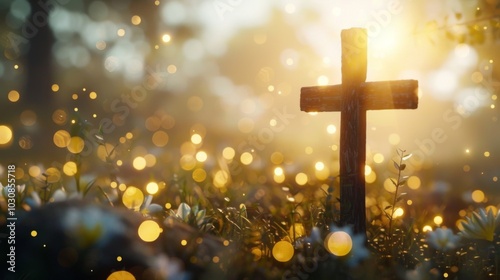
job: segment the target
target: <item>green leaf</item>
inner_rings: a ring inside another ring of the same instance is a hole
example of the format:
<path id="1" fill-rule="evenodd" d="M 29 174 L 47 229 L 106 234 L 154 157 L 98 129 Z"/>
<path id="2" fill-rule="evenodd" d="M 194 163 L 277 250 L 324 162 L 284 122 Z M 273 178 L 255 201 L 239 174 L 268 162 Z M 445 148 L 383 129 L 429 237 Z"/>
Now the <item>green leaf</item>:
<path id="1" fill-rule="evenodd" d="M 189 215 L 191 211 L 191 207 L 186 203 L 182 202 L 179 206 L 177 210 L 177 216 L 186 222 L 188 221 Z"/>
<path id="2" fill-rule="evenodd" d="M 405 170 L 406 166 L 406 164 L 402 164 L 401 166 L 400 164 L 399 170 L 401 171 Z"/>
<path id="3" fill-rule="evenodd" d="M 407 180 L 403 180 L 399 182 L 398 187 L 403 186 L 405 183 L 406 185 Z"/>

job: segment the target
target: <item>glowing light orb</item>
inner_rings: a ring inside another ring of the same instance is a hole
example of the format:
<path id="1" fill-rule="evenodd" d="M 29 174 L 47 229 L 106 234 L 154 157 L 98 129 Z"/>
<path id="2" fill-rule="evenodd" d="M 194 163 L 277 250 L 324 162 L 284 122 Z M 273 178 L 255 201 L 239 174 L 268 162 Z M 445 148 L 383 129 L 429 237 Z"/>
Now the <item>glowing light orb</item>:
<path id="1" fill-rule="evenodd" d="M 471 195 L 472 200 L 477 203 L 483 202 L 485 198 L 485 195 L 483 191 L 479 190 L 474 190 Z"/>
<path id="2" fill-rule="evenodd" d="M 61 177 L 61 173 L 60 172 L 57 168 L 51 167 L 44 172 L 47 176 L 46 177 L 47 182 L 50 183 L 55 183 L 59 181 Z"/>
<path id="3" fill-rule="evenodd" d="M 235 150 L 231 147 L 227 147 L 223 149 L 222 153 L 223 157 L 227 160 L 232 160 L 234 158 L 235 154 Z"/>
<path id="4" fill-rule="evenodd" d="M 278 241 L 274 246 L 272 250 L 272 254 L 275 259 L 280 262 L 287 262 L 292 259 L 292 258 L 294 254 L 294 250 L 293 246 L 290 242 L 286 241 Z"/>
<path id="5" fill-rule="evenodd" d="M 152 220 L 147 220 L 142 222 L 138 229 L 138 234 L 141 239 L 146 242 L 152 242 L 156 240 L 159 236 L 162 231 L 163 231 L 158 224 L 158 223 Z"/>
<path id="6" fill-rule="evenodd" d="M 439 226 L 440 225 L 443 223 L 443 219 L 442 217 L 438 215 L 439 216 L 435 216 L 433 220 L 435 224 Z"/>
<path id="7" fill-rule="evenodd" d="M 308 180 L 308 178 L 307 174 L 303 173 L 298 173 L 295 178 L 295 180 L 297 184 L 302 186 L 303 185 L 307 184 Z"/>
<path id="8" fill-rule="evenodd" d="M 69 161 L 65 163 L 63 167 L 63 172 L 68 176 L 72 176 L 76 174 L 77 172 L 77 165 L 76 163 L 72 161 Z"/>
<path id="9" fill-rule="evenodd" d="M 248 165 L 252 163 L 253 159 L 253 158 L 252 154 L 248 152 L 243 152 L 245 153 L 241 154 L 240 159 L 241 163 L 245 165 Z"/>
<path id="10" fill-rule="evenodd" d="M 13 133 L 11 129 L 8 126 L 2 125 L 0 127 L 0 145 L 5 145 L 11 142 L 11 141 L 13 137 Z"/>
<path id="11" fill-rule="evenodd" d="M 156 194 L 158 192 L 159 188 L 158 184 L 155 182 L 151 182 L 147 184 L 146 189 L 147 192 L 152 195 Z"/>
<path id="12" fill-rule="evenodd" d="M 428 232 L 433 230 L 431 226 L 427 225 L 425 225 L 422 230 L 424 232 Z"/>
<path id="13" fill-rule="evenodd" d="M 203 151 L 199 151 L 195 156 L 197 160 L 197 161 L 201 162 L 205 162 L 206 161 L 208 157 L 207 153 Z"/>
<path id="14" fill-rule="evenodd" d="M 123 194 L 122 199 L 123 204 L 127 207 L 127 208 L 135 210 L 133 211 L 138 211 L 144 200 L 144 196 L 143 192 L 139 189 L 135 187 L 132 186 L 127 188 Z"/>
<path id="15" fill-rule="evenodd" d="M 224 188 L 228 182 L 230 178 L 229 179 L 229 174 L 227 171 L 223 170 L 218 170 L 215 174 L 213 180 L 214 185 L 218 188 Z"/>
<path id="16" fill-rule="evenodd" d="M 143 170 L 146 166 L 147 163 L 144 157 L 138 156 L 133 161 L 133 167 L 137 170 Z"/>
<path id="17" fill-rule="evenodd" d="M 106 280 L 135 280 L 136 278 L 129 272 L 123 270 L 121 271 L 116 271 L 109 275 Z"/>
<path id="18" fill-rule="evenodd" d="M 325 239 L 325 246 L 328 251 L 332 254 L 340 257 L 349 254 L 352 249 L 353 243 L 352 244 L 352 239 L 348 233 L 343 231 L 338 231 L 330 233 L 329 233 Z"/>
<path id="19" fill-rule="evenodd" d="M 14 102 L 12 103 L 19 101 L 20 97 L 20 96 L 19 92 L 15 90 L 11 90 L 8 94 L 8 97 L 9 101 Z"/>
<path id="20" fill-rule="evenodd" d="M 77 136 L 73 136 L 75 137 L 71 137 L 67 146 L 68 151 L 74 154 L 77 154 L 83 151 L 85 144 L 84 140 L 81 137 Z"/>
<path id="21" fill-rule="evenodd" d="M 193 134 L 191 137 L 191 142 L 194 144 L 200 144 L 202 141 L 203 140 L 201 135 L 197 134 Z"/>

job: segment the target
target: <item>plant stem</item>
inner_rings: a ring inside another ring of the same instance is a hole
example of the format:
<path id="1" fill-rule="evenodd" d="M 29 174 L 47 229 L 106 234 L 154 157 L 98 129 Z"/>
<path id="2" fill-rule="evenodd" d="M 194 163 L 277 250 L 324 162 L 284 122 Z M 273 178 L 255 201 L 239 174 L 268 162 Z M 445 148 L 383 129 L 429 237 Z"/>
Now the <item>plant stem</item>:
<path id="1" fill-rule="evenodd" d="M 392 226 L 394 217 L 395 207 L 395 206 L 397 202 L 398 191 L 400 183 L 401 178 L 401 174 L 402 170 L 401 167 L 403 160 L 404 154 L 401 154 L 400 160 L 398 166 L 398 175 L 396 185 L 396 189 L 394 195 L 393 203 L 392 205 L 392 209 L 389 221 L 389 228 L 387 238 L 387 239 L 389 242 L 392 238 Z"/>

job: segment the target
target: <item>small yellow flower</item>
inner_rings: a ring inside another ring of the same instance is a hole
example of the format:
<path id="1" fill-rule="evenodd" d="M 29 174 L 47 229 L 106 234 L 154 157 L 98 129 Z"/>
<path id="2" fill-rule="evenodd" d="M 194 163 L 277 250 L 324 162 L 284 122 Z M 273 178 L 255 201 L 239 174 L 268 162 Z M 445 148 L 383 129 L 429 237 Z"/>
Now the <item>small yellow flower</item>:
<path id="1" fill-rule="evenodd" d="M 461 232 L 461 235 L 466 238 L 475 239 L 482 239 L 490 241 L 493 241 L 495 231 L 497 226 L 500 222 L 500 215 L 494 215 L 490 208 L 487 213 L 483 207 L 477 211 L 473 212 L 470 217 L 466 217 L 466 221 L 462 223 L 463 228 Z"/>

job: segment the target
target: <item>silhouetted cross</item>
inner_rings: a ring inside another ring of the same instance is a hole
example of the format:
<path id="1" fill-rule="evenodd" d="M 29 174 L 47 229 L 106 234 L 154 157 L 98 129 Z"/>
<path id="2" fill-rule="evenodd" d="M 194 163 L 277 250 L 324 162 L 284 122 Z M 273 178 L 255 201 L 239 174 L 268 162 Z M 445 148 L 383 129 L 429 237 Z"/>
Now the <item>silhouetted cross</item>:
<path id="1" fill-rule="evenodd" d="M 306 87 L 301 88 L 300 107 L 303 112 L 341 111 L 340 144 L 340 225 L 353 225 L 355 233 L 366 234 L 365 182 L 366 136 L 366 110 L 401 109 L 416 109 L 418 105 L 418 81 L 414 80 L 385 81 L 381 82 L 365 82 L 367 69 L 367 30 L 359 27 L 341 31 L 342 59 L 342 85 Z"/>

